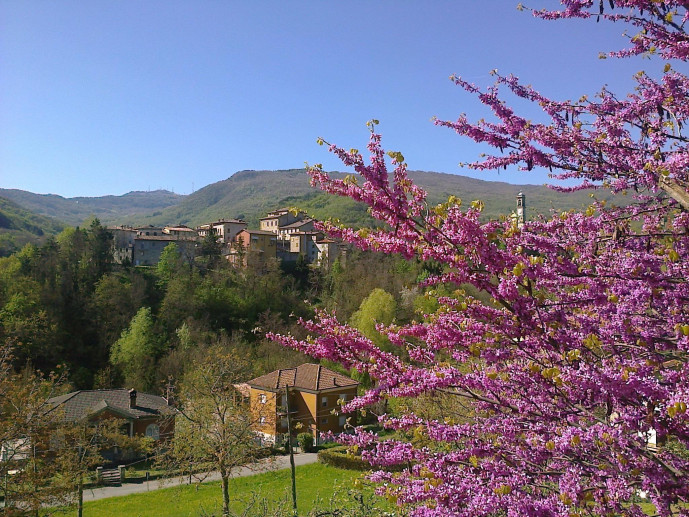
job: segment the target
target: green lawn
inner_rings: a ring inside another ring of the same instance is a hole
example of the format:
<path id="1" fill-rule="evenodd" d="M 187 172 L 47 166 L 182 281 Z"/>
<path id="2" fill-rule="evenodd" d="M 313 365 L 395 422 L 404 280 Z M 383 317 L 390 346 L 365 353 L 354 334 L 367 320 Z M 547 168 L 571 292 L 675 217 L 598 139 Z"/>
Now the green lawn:
<path id="1" fill-rule="evenodd" d="M 85 503 L 84 517 L 107 517 L 116 516 L 139 517 L 196 517 L 200 515 L 220 515 L 222 500 L 221 490 L 219 482 L 188 486 L 186 485 L 133 495 L 106 499 Z M 296 468 L 299 515 L 305 515 L 310 511 L 317 500 L 329 501 L 337 485 L 351 487 L 354 479 L 361 476 L 360 472 L 348 471 L 316 463 Z M 290 495 L 290 471 L 289 469 L 230 480 L 230 497 L 235 499 L 233 508 L 237 512 L 245 507 L 245 502 L 253 494 L 275 500 L 284 499 Z"/>

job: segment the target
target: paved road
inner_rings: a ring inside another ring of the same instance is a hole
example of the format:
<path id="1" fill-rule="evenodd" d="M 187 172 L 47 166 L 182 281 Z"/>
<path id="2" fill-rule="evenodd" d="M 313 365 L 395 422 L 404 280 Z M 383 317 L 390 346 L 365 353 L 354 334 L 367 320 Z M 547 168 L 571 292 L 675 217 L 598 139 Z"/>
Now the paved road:
<path id="1" fill-rule="evenodd" d="M 147 482 L 126 484 L 120 486 L 91 489 L 84 492 L 84 500 L 88 501 L 120 496 L 151 491 L 189 483 L 188 477 L 184 479 L 176 478 L 164 480 L 155 480 Z M 246 476 L 268 471 L 289 468 L 289 456 L 277 456 L 277 457 L 266 459 L 247 467 L 243 467 L 235 471 L 232 477 L 239 477 Z M 295 464 L 298 466 L 317 462 L 317 453 L 302 453 L 295 455 Z M 213 472 L 202 482 L 216 481 L 220 479 L 219 473 Z"/>

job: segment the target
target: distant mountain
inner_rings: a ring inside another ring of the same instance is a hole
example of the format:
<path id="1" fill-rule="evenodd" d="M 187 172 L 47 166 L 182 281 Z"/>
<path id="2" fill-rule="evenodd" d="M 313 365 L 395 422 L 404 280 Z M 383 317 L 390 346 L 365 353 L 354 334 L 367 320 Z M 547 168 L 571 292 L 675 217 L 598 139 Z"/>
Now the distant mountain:
<path id="1" fill-rule="evenodd" d="M 527 218 L 540 214 L 549 215 L 553 209 L 557 212 L 587 207 L 592 203 L 591 193 L 599 200 L 606 200 L 620 204 L 628 204 L 632 200 L 622 196 L 614 196 L 606 191 L 579 191 L 568 193 L 558 192 L 544 185 L 525 184 L 519 185 L 496 181 L 488 181 L 457 175 L 431 172 L 411 171 L 408 176 L 427 191 L 429 202 L 436 203 L 445 201 L 449 195 L 454 195 L 462 199 L 465 205 L 478 198 L 486 204 L 483 214 L 485 218 L 494 218 L 512 213 L 516 207 L 516 196 L 520 191 L 526 195 Z"/>
<path id="2" fill-rule="evenodd" d="M 119 196 L 83 197 L 66 198 L 58 195 L 50 194 L 38 194 L 16 189 L 0 189 L 0 196 L 10 200 L 34 213 L 58 219 L 72 226 L 79 226 L 92 216 L 96 216 L 105 224 L 140 214 L 150 215 L 154 211 L 175 205 L 186 197 L 164 190 L 157 190 L 148 192 L 136 191 Z"/>
<path id="3" fill-rule="evenodd" d="M 118 220 L 127 224 L 182 224 L 194 226 L 223 218 L 245 218 L 251 227 L 257 227 L 259 218 L 271 210 L 284 207 L 299 207 L 320 220 L 329 217 L 337 218 L 346 224 L 370 224 L 371 220 L 368 215 L 365 206 L 348 199 L 332 196 L 310 187 L 308 174 L 303 169 L 272 171 L 240 171 L 227 179 L 209 185 L 186 197 L 177 204 L 161 210 L 147 217 L 135 216 Z M 429 202 L 434 204 L 447 200 L 448 195 L 455 195 L 467 203 L 479 198 L 485 202 L 484 217 L 494 218 L 511 213 L 515 207 L 515 197 L 521 191 L 526 195 L 527 217 L 532 217 L 537 213 L 549 213 L 551 209 L 559 211 L 588 206 L 591 201 L 590 192 L 560 193 L 540 185 L 519 185 L 474 179 L 458 175 L 431 172 L 411 171 L 409 176 L 427 191 Z M 595 194 L 600 200 L 612 197 L 601 192 Z M 335 173 L 338 177 L 344 177 L 343 173 Z"/>
<path id="4" fill-rule="evenodd" d="M 64 228 L 64 224 L 54 219 L 36 214 L 7 199 L 0 197 L 0 256 L 7 256 L 30 242 L 39 243 L 51 236 L 57 234 Z"/>
<path id="5" fill-rule="evenodd" d="M 318 219 L 336 218 L 349 225 L 369 225 L 373 223 L 365 206 L 349 199 L 332 196 L 310 186 L 309 177 L 304 169 L 272 171 L 239 171 L 227 179 L 209 185 L 187 196 L 179 195 L 163 190 L 148 192 L 133 192 L 120 196 L 66 198 L 55 195 L 40 195 L 18 190 L 0 189 L 0 194 L 31 212 L 55 218 L 75 226 L 83 224 L 89 217 L 96 216 L 105 224 L 154 225 L 185 224 L 191 227 L 225 218 L 244 218 L 252 228 L 257 228 L 259 219 L 271 210 L 284 207 L 299 207 Z M 485 202 L 484 218 L 494 218 L 511 213 L 515 207 L 515 197 L 521 190 L 526 196 L 527 218 L 539 213 L 547 214 L 552 210 L 560 211 L 587 206 L 591 201 L 589 192 L 560 193 L 540 185 L 516 185 L 503 182 L 485 181 L 458 175 L 432 172 L 410 171 L 409 176 L 427 191 L 429 203 L 434 204 L 445 201 L 450 194 L 461 198 L 467 206 L 472 200 L 479 199 Z M 610 194 L 595 192 L 598 199 L 610 199 Z M 626 198 L 617 197 L 614 201 L 618 203 L 627 202 Z M 332 173 L 338 177 L 344 177 L 344 173 Z"/>
<path id="6" fill-rule="evenodd" d="M 296 200 L 307 198 L 317 191 L 310 187 L 307 173 L 302 169 L 297 170 L 265 171 L 241 171 L 224 180 L 209 185 L 189 195 L 177 205 L 166 208 L 144 218 L 136 216 L 120 219 L 121 224 L 182 224 L 194 226 L 224 218 L 243 218 L 253 226 L 258 225 L 258 219 L 268 212 Z"/>

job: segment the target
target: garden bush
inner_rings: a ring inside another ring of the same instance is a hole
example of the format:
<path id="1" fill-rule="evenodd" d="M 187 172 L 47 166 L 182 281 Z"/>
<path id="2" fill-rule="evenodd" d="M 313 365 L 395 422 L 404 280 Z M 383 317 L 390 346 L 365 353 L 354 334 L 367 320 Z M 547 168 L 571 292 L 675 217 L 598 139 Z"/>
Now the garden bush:
<path id="1" fill-rule="evenodd" d="M 309 433 L 300 433 L 297 437 L 297 441 L 302 452 L 313 452 L 314 440 L 313 435 Z"/>
<path id="2" fill-rule="evenodd" d="M 373 468 L 367 461 L 363 460 L 359 454 L 351 453 L 347 446 L 337 446 L 327 449 L 323 449 L 318 452 L 318 461 L 326 465 L 349 470 L 369 471 Z M 385 468 L 382 470 L 399 471 L 406 469 L 407 465 L 395 465 L 389 468 Z"/>

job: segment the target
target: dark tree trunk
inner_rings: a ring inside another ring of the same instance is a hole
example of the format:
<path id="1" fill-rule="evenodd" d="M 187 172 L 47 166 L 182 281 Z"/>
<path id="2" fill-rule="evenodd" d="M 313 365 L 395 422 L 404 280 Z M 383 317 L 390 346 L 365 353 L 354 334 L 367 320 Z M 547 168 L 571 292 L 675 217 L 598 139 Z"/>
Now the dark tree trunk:
<path id="1" fill-rule="evenodd" d="M 222 516 L 229 516 L 229 480 L 228 473 L 223 470 L 221 473 L 222 484 L 223 500 L 223 507 Z"/>
<path id="2" fill-rule="evenodd" d="M 82 517 L 83 515 L 83 479 L 79 478 L 78 489 L 78 517 Z"/>

